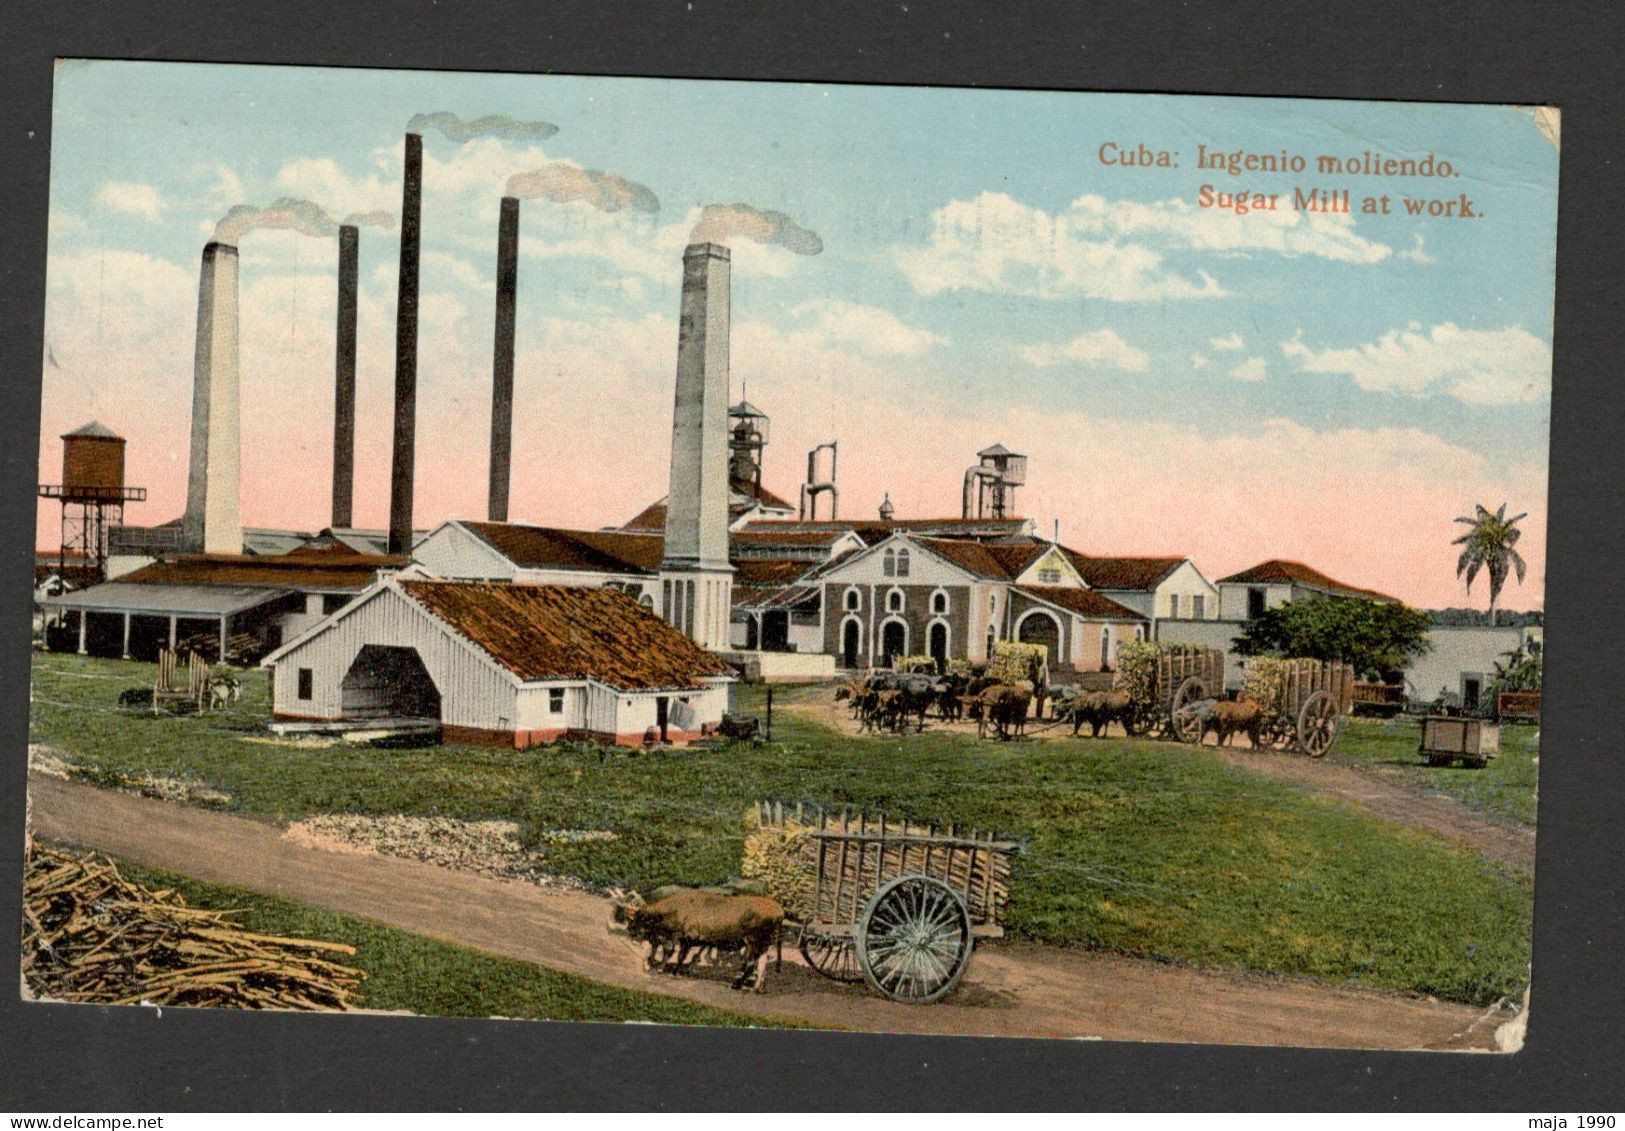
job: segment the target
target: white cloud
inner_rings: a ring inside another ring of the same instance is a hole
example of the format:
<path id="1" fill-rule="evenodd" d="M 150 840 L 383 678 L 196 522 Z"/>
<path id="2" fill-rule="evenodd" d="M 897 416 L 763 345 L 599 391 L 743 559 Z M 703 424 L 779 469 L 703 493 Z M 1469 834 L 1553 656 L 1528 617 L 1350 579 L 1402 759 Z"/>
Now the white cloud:
<path id="1" fill-rule="evenodd" d="M 880 308 L 837 300 L 818 300 L 798 305 L 790 311 L 793 318 L 814 318 L 814 327 L 797 335 L 807 335 L 831 343 L 851 346 L 866 354 L 881 357 L 916 357 L 947 341 L 942 336 L 905 325 L 894 313 Z"/>
<path id="2" fill-rule="evenodd" d="M 918 292 L 929 296 L 954 289 L 1009 293 L 1044 298 L 1084 297 L 1118 301 L 1150 301 L 1221 297 L 1226 293 L 1216 280 L 1202 271 L 1194 279 L 1168 269 L 1161 254 L 1144 245 L 1091 238 L 1070 211 L 1053 215 L 1020 203 L 1003 193 L 984 192 L 973 200 L 954 200 L 931 213 L 932 230 L 926 246 L 896 249 L 894 259 Z"/>
<path id="3" fill-rule="evenodd" d="M 279 193 L 313 201 L 340 219 L 350 213 L 384 210 L 398 216 L 401 203 L 401 190 L 398 178 L 391 183 L 378 174 L 353 177 L 342 171 L 333 159 L 305 157 L 284 163 L 275 175 L 274 184 Z"/>
<path id="4" fill-rule="evenodd" d="M 1551 350 L 1546 343 L 1518 325 L 1496 330 L 1463 329 L 1447 321 L 1424 332 L 1419 326 L 1386 332 L 1376 342 L 1350 348 L 1314 350 L 1296 338 L 1282 344 L 1282 353 L 1306 372 L 1349 376 L 1361 389 L 1420 397 L 1446 395 L 1474 405 L 1508 405 L 1536 400 L 1550 392 Z"/>
<path id="5" fill-rule="evenodd" d="M 930 234 L 924 246 L 896 249 L 893 258 L 918 291 L 928 295 L 954 290 L 997 292 L 1044 298 L 1086 298 L 1142 302 L 1221 297 L 1229 293 L 1207 271 L 1182 272 L 1165 263 L 1164 251 L 1200 252 L 1224 257 L 1257 254 L 1315 257 L 1356 264 L 1378 263 L 1392 254 L 1392 248 L 1356 234 L 1352 217 L 1284 210 L 1243 215 L 1195 207 L 1182 199 L 1143 203 L 1084 194 L 1053 215 L 998 192 L 984 191 L 973 199 L 952 201 L 932 212 Z"/>
<path id="6" fill-rule="evenodd" d="M 1209 359 L 1204 355 L 1198 352 L 1191 355 L 1190 359 L 1192 369 L 1200 369 L 1209 364 Z"/>
<path id="7" fill-rule="evenodd" d="M 95 195 L 95 203 L 106 210 L 131 215 L 138 215 L 149 221 L 156 221 L 164 209 L 165 204 L 157 190 L 152 186 L 141 182 L 109 181 L 101 185 Z"/>
<path id="8" fill-rule="evenodd" d="M 1104 328 L 1083 334 L 1062 345 L 1019 346 L 1015 352 L 1031 365 L 1043 367 L 1073 362 L 1096 368 L 1111 368 L 1143 373 L 1149 366 L 1149 357 L 1146 352 L 1126 342 L 1111 329 Z"/>
<path id="9" fill-rule="evenodd" d="M 1228 371 L 1228 376 L 1236 380 L 1252 383 L 1264 382 L 1267 375 L 1267 363 L 1263 357 L 1255 356 L 1247 359 Z"/>
<path id="10" fill-rule="evenodd" d="M 1225 351 L 1237 351 L 1244 348 L 1244 340 L 1240 332 L 1233 332 L 1229 335 L 1210 339 L 1209 344 L 1214 350 Z"/>
<path id="11" fill-rule="evenodd" d="M 53 206 L 48 213 L 48 230 L 50 239 L 54 241 L 66 236 L 85 233 L 89 226 L 81 216 Z"/>
<path id="12" fill-rule="evenodd" d="M 1397 253 L 1397 258 L 1425 265 L 1436 262 L 1436 258 L 1425 251 L 1425 241 L 1421 231 L 1413 234 L 1413 243 L 1411 248 Z"/>
<path id="13" fill-rule="evenodd" d="M 483 275 L 469 263 L 461 258 L 442 251 L 426 250 L 421 253 L 422 265 L 425 272 L 438 272 L 466 286 L 477 289 L 494 288 L 494 276 Z"/>

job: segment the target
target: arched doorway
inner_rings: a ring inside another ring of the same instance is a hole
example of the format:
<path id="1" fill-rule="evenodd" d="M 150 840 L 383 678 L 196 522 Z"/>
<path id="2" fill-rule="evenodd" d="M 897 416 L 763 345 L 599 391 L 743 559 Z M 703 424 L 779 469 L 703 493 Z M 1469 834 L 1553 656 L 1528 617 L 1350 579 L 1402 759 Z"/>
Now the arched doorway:
<path id="1" fill-rule="evenodd" d="M 341 681 L 341 711 L 347 717 L 395 717 L 439 720 L 441 712 L 441 696 L 416 650 L 406 647 L 366 645 L 361 650 Z"/>
<path id="2" fill-rule="evenodd" d="M 858 621 L 850 619 L 845 622 L 843 629 L 842 658 L 843 667 L 850 669 L 857 668 L 861 647 L 861 629 Z"/>
<path id="3" fill-rule="evenodd" d="M 1043 645 L 1046 649 L 1048 663 L 1052 668 L 1056 666 L 1059 657 L 1060 627 L 1057 621 L 1047 613 L 1042 611 L 1028 613 L 1018 626 L 1018 640 L 1023 643 Z"/>
<path id="4" fill-rule="evenodd" d="M 941 622 L 934 622 L 928 630 L 928 653 L 941 665 L 946 663 L 948 658 L 948 626 Z"/>
<path id="5" fill-rule="evenodd" d="M 881 639 L 881 654 L 880 667 L 890 667 L 900 657 L 906 654 L 907 646 L 907 629 L 903 622 L 896 620 L 889 620 L 882 626 Z"/>

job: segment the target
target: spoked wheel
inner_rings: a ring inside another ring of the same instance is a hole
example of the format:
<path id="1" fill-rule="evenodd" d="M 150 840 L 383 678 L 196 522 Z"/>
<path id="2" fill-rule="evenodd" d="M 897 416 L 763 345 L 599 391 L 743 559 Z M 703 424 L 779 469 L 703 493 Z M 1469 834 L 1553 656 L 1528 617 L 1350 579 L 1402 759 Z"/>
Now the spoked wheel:
<path id="1" fill-rule="evenodd" d="M 800 950 L 808 965 L 824 976 L 840 982 L 856 983 L 864 981 L 864 975 L 858 964 L 853 938 L 849 936 L 838 936 L 810 930 L 803 930 L 800 941 Z"/>
<path id="2" fill-rule="evenodd" d="M 1315 758 L 1323 757 L 1330 748 L 1338 735 L 1342 719 L 1337 701 L 1327 691 L 1316 691 L 1308 697 L 1300 710 L 1297 722 L 1297 749 L 1301 752 Z"/>
<path id="3" fill-rule="evenodd" d="M 1203 719 L 1196 709 L 1197 705 L 1208 698 L 1204 682 L 1198 677 L 1187 678 L 1180 684 L 1171 701 L 1169 720 L 1170 732 L 1179 741 L 1189 744 L 1199 744 L 1203 733 Z"/>
<path id="4" fill-rule="evenodd" d="M 955 986 L 967 967 L 974 942 L 968 910 L 960 895 L 939 879 L 911 874 L 881 885 L 859 916 L 855 938 L 858 964 L 866 981 L 875 990 L 894 1001 L 922 1005 L 939 1000 Z"/>

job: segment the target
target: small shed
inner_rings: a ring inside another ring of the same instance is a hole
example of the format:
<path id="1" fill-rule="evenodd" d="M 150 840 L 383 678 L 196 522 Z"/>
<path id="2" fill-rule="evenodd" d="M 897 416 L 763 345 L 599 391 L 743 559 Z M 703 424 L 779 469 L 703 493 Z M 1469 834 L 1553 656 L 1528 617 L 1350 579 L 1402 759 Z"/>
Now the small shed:
<path id="1" fill-rule="evenodd" d="M 438 722 L 444 742 L 526 747 L 572 735 L 621 744 L 640 744 L 651 727 L 663 741 L 684 743 L 719 723 L 728 705 L 733 669 L 622 592 L 607 588 L 426 580 L 396 575 L 267 657 L 263 664 L 273 670 L 273 706 L 276 720 L 353 724 L 404 725 Z"/>

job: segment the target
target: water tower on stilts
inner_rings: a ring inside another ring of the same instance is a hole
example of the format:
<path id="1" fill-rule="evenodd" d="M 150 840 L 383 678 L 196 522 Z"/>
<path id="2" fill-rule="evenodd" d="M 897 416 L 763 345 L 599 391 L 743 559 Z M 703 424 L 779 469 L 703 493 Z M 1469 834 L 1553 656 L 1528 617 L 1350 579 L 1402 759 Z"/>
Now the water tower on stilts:
<path id="1" fill-rule="evenodd" d="M 125 503 L 145 500 L 146 488 L 125 486 L 124 478 L 125 439 L 99 423 L 93 422 L 63 435 L 63 468 L 61 484 L 40 484 L 37 494 L 42 498 L 58 500 L 62 509 L 58 556 L 58 575 L 66 586 L 70 567 L 82 567 L 83 584 L 92 584 L 105 580 L 109 526 L 122 524 Z"/>

